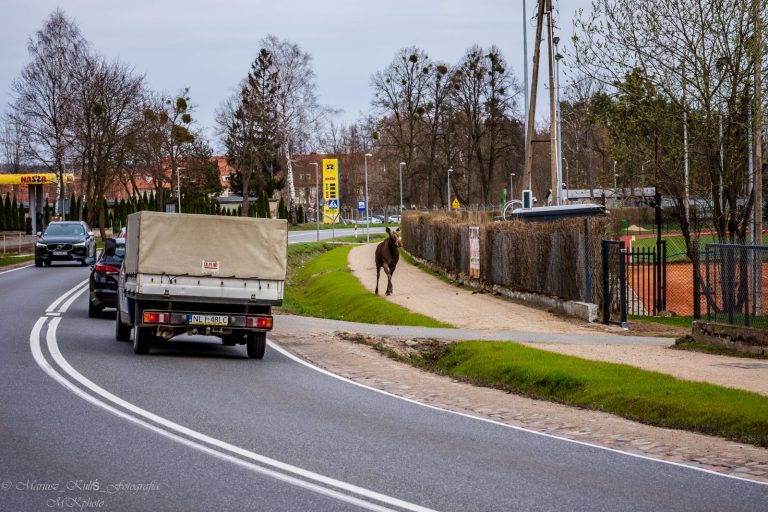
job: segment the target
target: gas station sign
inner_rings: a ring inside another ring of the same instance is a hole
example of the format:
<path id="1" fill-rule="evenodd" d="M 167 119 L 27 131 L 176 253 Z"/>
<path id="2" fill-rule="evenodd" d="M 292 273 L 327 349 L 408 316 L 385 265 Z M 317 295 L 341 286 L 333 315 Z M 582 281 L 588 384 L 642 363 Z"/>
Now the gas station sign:
<path id="1" fill-rule="evenodd" d="M 324 211 L 323 222 L 327 224 L 334 223 L 338 217 L 339 213 L 339 176 L 338 159 L 322 159 L 323 173 L 323 185 Z"/>
<path id="2" fill-rule="evenodd" d="M 35 185 L 58 184 L 58 175 L 54 173 L 24 173 L 20 174 L 0 174 L 0 185 Z M 70 173 L 71 174 L 64 174 L 64 180 L 66 183 L 70 183 L 74 182 L 74 175 Z"/>

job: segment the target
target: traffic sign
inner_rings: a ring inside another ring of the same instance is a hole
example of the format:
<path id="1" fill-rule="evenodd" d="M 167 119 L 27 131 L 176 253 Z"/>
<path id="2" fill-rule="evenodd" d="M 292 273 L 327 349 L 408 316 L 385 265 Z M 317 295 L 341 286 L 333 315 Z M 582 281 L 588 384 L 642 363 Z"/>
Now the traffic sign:
<path id="1" fill-rule="evenodd" d="M 358 211 L 363 212 L 366 210 L 366 205 L 364 200 L 359 200 L 357 204 L 357 207 Z"/>
<path id="2" fill-rule="evenodd" d="M 454 198 L 454 199 L 451 206 L 452 206 L 452 209 L 456 209 L 460 208 L 460 204 L 458 198 Z"/>
<path id="3" fill-rule="evenodd" d="M 328 209 L 334 210 L 339 208 L 339 203 L 338 199 L 329 199 L 328 202 Z"/>

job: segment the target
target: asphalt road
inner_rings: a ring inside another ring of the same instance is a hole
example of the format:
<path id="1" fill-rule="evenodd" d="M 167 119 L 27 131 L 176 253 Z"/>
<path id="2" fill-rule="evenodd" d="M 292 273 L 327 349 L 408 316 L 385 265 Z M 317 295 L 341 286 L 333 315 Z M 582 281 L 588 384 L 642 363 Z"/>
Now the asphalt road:
<path id="1" fill-rule="evenodd" d="M 0 510 L 88 509 L 109 510 L 287 510 L 294 511 L 381 510 L 507 511 L 514 510 L 730 510 L 768 510 L 768 486 L 554 438 L 426 407 L 343 381 L 298 362 L 271 345 L 263 361 L 246 360 L 243 347 L 227 347 L 202 337 L 161 344 L 148 356 L 135 356 L 129 344 L 114 341 L 114 316 L 88 320 L 86 294 L 80 292 L 89 270 L 76 265 L 42 268 L 27 267 L 0 275 Z"/>

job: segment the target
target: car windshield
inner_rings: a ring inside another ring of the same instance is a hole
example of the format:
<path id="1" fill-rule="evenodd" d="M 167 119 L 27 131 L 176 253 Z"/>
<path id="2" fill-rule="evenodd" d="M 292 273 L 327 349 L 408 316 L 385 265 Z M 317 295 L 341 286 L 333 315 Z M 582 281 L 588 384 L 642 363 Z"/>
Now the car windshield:
<path id="1" fill-rule="evenodd" d="M 44 234 L 48 236 L 81 236 L 85 233 L 83 227 L 79 224 L 50 224 L 45 230 Z"/>

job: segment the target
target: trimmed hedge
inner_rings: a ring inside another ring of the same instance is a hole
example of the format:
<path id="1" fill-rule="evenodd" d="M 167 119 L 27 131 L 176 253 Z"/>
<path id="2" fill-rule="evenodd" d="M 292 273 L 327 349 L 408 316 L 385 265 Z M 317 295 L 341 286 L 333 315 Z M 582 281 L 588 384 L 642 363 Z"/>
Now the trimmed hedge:
<path id="1" fill-rule="evenodd" d="M 532 223 L 520 221 L 493 222 L 490 215 L 469 220 L 467 216 L 446 213 L 405 212 L 401 225 L 404 246 L 409 253 L 432 262 L 449 271 L 467 273 L 469 266 L 469 226 L 480 226 L 480 278 L 486 282 L 505 286 L 513 289 L 567 299 L 599 303 L 602 294 L 599 276 L 601 275 L 600 240 L 614 238 L 618 227 L 615 220 L 604 217 L 594 217 Z M 591 293 L 588 282 L 591 278 Z"/>

